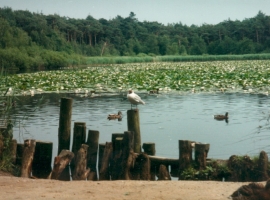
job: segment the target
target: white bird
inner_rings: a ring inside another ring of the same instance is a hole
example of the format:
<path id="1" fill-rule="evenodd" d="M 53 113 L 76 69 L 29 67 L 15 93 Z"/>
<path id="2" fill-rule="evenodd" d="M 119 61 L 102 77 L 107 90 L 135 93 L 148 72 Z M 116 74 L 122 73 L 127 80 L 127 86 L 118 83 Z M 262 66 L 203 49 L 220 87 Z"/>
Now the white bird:
<path id="1" fill-rule="evenodd" d="M 138 104 L 143 104 L 144 106 L 145 102 L 142 100 L 141 99 L 141 98 L 131 90 L 129 90 L 127 96 L 127 98 L 131 104 L 131 108 L 132 110 L 132 105 L 136 105 L 136 109 Z"/>

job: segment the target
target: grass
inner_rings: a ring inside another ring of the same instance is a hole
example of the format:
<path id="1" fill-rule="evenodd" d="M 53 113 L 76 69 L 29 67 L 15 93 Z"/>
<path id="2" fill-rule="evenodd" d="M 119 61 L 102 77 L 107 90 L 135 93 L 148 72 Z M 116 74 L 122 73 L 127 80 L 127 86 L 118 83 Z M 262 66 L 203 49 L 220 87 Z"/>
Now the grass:
<path id="1" fill-rule="evenodd" d="M 239 60 L 237 61 L 250 60 L 270 60 L 270 54 L 264 53 L 266 54 L 257 54 L 235 55 L 179 55 L 157 56 L 150 56 L 145 54 L 141 54 L 136 56 L 117 56 L 105 57 L 107 56 L 101 57 L 86 57 L 84 62 L 88 64 L 117 64 L 136 63 L 140 63 L 161 62 L 190 62 L 205 61 L 203 62 L 210 61 L 234 61 Z"/>

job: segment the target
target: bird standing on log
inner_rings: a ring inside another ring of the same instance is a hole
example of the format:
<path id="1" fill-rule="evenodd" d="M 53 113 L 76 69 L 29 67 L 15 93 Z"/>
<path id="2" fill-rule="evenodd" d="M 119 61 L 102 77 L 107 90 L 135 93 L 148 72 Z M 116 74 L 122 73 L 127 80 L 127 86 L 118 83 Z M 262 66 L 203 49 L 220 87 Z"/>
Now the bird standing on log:
<path id="1" fill-rule="evenodd" d="M 141 98 L 131 90 L 129 90 L 127 96 L 127 98 L 131 104 L 131 108 L 132 110 L 132 105 L 136 105 L 136 109 L 137 109 L 137 105 L 139 104 L 143 104 L 144 106 L 145 102 L 142 100 L 141 99 Z"/>

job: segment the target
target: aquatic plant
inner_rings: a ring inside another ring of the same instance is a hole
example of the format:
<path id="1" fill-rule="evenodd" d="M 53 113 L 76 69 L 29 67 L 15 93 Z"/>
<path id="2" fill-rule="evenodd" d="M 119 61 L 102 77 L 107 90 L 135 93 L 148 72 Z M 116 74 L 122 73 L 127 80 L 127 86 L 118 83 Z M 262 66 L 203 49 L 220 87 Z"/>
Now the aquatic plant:
<path id="1" fill-rule="evenodd" d="M 76 69 L 52 71 L 45 71 L 34 73 L 19 74 L 7 76 L 4 80 L 0 80 L 0 93 L 4 93 L 6 88 L 13 88 L 17 95 L 32 95 L 36 93 L 54 92 L 77 93 L 89 93 L 90 91 L 101 92 L 117 92 L 126 91 L 130 88 L 137 90 L 146 91 L 158 89 L 162 92 L 234 92 L 257 93 L 269 94 L 270 86 L 270 60 L 254 60 L 252 61 L 223 61 L 201 62 L 167 62 L 116 64 L 112 64 L 97 66 L 91 66 L 81 69 Z"/>

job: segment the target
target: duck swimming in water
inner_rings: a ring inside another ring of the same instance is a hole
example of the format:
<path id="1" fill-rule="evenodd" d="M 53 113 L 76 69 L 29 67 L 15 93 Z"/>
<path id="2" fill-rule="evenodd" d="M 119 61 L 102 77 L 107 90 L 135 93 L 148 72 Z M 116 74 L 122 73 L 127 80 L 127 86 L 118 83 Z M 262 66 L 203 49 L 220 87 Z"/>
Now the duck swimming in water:
<path id="1" fill-rule="evenodd" d="M 121 119 L 122 119 L 122 112 L 120 111 L 119 110 L 118 114 L 109 114 L 107 118 L 108 120 Z"/>
<path id="2" fill-rule="evenodd" d="M 226 112 L 225 115 L 214 115 L 214 119 L 219 120 L 228 120 L 229 116 L 228 118 L 228 112 Z"/>

